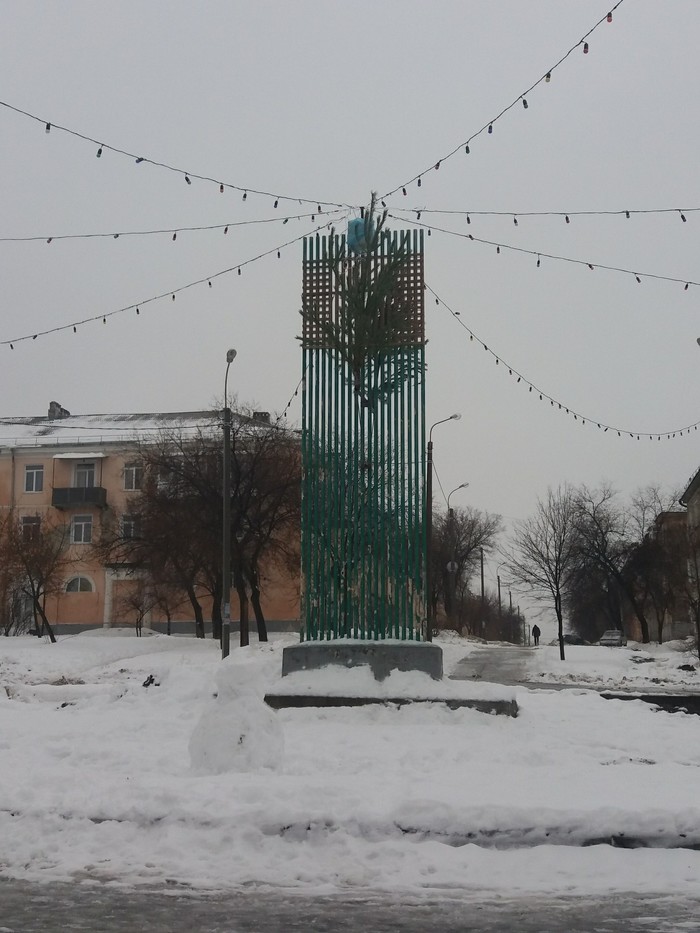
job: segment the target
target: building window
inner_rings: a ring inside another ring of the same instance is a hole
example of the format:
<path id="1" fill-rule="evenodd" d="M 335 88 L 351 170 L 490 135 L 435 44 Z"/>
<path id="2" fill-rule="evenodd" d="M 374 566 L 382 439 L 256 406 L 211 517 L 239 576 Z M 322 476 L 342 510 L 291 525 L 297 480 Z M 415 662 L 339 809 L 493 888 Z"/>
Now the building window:
<path id="1" fill-rule="evenodd" d="M 39 492 L 43 491 L 43 478 L 44 468 L 42 464 L 28 465 L 25 468 L 25 492 Z"/>
<path id="2" fill-rule="evenodd" d="M 24 516 L 21 520 L 21 527 L 23 539 L 28 541 L 37 539 L 39 535 L 41 519 L 38 515 L 33 516 Z"/>
<path id="3" fill-rule="evenodd" d="M 92 537 L 92 515 L 75 515 L 72 520 L 71 527 L 71 541 L 75 544 L 87 544 L 91 543 Z"/>
<path id="4" fill-rule="evenodd" d="M 67 593 L 80 592 L 93 592 L 93 587 L 91 582 L 87 577 L 81 576 L 76 576 L 69 580 L 66 585 L 65 590 Z"/>
<path id="5" fill-rule="evenodd" d="M 133 462 L 125 465 L 124 474 L 124 486 L 125 490 L 141 490 L 143 473 L 143 466 L 139 463 Z"/>
<path id="6" fill-rule="evenodd" d="M 75 471 L 75 483 L 76 487 L 85 488 L 93 488 L 95 485 L 95 462 L 85 462 L 76 464 Z"/>
<path id="7" fill-rule="evenodd" d="M 121 518 L 122 536 L 125 539 L 135 539 L 140 537 L 139 530 L 139 520 L 138 516 L 126 514 Z"/>

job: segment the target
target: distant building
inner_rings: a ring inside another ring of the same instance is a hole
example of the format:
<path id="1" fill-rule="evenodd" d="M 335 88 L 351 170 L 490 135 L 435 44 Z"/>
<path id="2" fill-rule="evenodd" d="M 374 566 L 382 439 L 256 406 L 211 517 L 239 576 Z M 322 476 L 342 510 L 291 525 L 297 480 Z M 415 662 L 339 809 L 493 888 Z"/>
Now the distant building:
<path id="1" fill-rule="evenodd" d="M 134 584 L 134 573 L 117 566 L 105 566 L 97 562 L 91 547 L 105 516 L 110 512 L 118 514 L 128 535 L 129 504 L 139 492 L 143 472 L 137 456 L 139 445 L 163 432 L 217 431 L 219 414 L 211 411 L 169 413 L 73 415 L 56 402 L 51 402 L 46 417 L 0 418 L 0 515 L 12 512 L 20 523 L 27 528 L 46 519 L 61 519 L 69 526 L 71 566 L 59 594 L 48 598 L 46 608 L 48 620 L 57 626 L 108 627 L 133 621 L 121 611 L 120 593 Z M 271 628 L 292 626 L 299 617 L 299 578 L 285 577 L 277 571 L 266 583 L 261 604 Z M 185 602 L 173 612 L 174 630 L 193 631 L 191 610 Z M 154 611 L 143 623 L 162 630 L 165 620 Z M 211 599 L 201 595 L 205 613 L 210 619 Z M 232 611 L 235 622 L 236 602 L 234 593 Z"/>

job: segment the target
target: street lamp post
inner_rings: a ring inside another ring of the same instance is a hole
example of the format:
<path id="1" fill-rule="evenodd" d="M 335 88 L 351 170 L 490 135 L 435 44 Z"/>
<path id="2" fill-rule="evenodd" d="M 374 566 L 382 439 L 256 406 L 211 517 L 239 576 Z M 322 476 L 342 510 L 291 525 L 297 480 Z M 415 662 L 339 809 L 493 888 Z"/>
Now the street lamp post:
<path id="1" fill-rule="evenodd" d="M 461 413 L 456 413 L 434 423 L 430 428 L 427 449 L 426 480 L 426 559 L 425 574 L 426 606 L 426 631 L 425 635 L 426 641 L 432 641 L 432 625 L 433 621 L 432 600 L 431 550 L 432 544 L 432 490 L 433 468 L 433 452 L 432 431 L 438 425 L 448 421 L 461 419 Z"/>
<path id="2" fill-rule="evenodd" d="M 448 567 L 448 574 L 450 598 L 450 608 L 453 618 L 453 624 L 457 625 L 456 598 L 456 575 L 457 571 L 456 552 L 456 532 L 454 516 L 454 511 L 450 506 L 450 499 L 454 492 L 468 487 L 470 483 L 464 482 L 450 492 L 447 497 L 448 518 L 450 526 L 451 552 L 450 561 Z"/>
<path id="3" fill-rule="evenodd" d="M 229 369 L 238 352 L 234 349 L 229 349 L 226 354 L 226 368 L 224 384 L 223 437 L 223 488 L 222 492 L 223 506 L 222 573 L 222 630 L 221 637 L 222 659 L 228 657 L 230 650 L 231 606 L 230 602 L 231 582 L 231 478 L 230 474 L 231 434 L 231 411 L 228 405 L 227 385 Z"/>

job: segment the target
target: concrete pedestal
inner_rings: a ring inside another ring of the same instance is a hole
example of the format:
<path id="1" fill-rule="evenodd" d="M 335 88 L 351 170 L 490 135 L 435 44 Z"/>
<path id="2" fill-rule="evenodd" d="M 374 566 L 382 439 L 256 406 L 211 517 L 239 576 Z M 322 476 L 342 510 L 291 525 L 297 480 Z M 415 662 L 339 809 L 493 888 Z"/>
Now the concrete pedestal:
<path id="1" fill-rule="evenodd" d="M 442 650 L 438 645 L 423 642 L 334 640 L 317 642 L 313 641 L 305 642 L 283 648 L 282 677 L 298 671 L 321 669 L 331 665 L 351 668 L 366 664 L 370 667 L 377 681 L 383 681 L 392 670 L 424 672 L 437 681 L 443 678 Z"/>

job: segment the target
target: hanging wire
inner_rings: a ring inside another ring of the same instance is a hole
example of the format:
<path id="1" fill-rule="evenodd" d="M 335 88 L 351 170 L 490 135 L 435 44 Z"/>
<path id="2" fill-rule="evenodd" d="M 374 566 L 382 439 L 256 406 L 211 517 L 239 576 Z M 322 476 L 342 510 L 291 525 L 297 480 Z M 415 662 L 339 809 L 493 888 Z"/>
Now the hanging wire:
<path id="1" fill-rule="evenodd" d="M 0 346 L 8 346 L 13 350 L 15 344 L 29 340 L 34 340 L 38 337 L 73 329 L 74 333 L 78 326 L 106 319 L 133 309 L 139 315 L 142 307 L 150 303 L 170 297 L 174 301 L 177 294 L 205 283 L 211 287 L 212 280 L 234 272 L 240 275 L 243 268 L 300 241 L 309 235 L 313 235 L 332 226 L 335 221 L 330 218 L 325 224 L 317 226 L 310 234 L 305 233 L 276 246 L 229 268 L 217 272 L 181 286 L 106 313 L 102 313 L 76 321 L 10 339 L 0 340 Z"/>
<path id="2" fill-rule="evenodd" d="M 620 267 L 548 253 L 540 250 L 534 250 L 477 237 L 471 234 L 426 224 L 410 218 L 399 218 L 390 214 L 389 216 L 401 222 L 407 222 L 419 227 L 470 241 L 495 248 L 498 253 L 505 250 L 532 256 L 538 259 L 545 258 L 551 260 L 584 266 L 592 270 L 599 269 L 631 276 L 636 279 L 643 278 L 669 282 L 683 285 L 686 292 L 691 286 L 700 286 L 700 282 L 691 279 L 663 275 L 639 270 Z"/>
<path id="3" fill-rule="evenodd" d="M 483 126 L 447 154 L 434 161 L 425 169 L 384 194 L 382 198 L 386 199 L 401 190 L 404 195 L 408 186 L 415 182 L 420 186 L 423 177 L 430 171 L 438 170 L 441 164 L 452 157 L 463 149 L 469 154 L 470 148 L 470 143 L 484 132 L 491 134 L 495 123 L 499 120 L 509 111 L 518 105 L 522 106 L 523 99 L 541 83 L 549 83 L 553 72 L 564 63 L 575 50 L 584 45 L 584 51 L 588 50 L 586 41 L 596 29 L 600 27 L 603 23 L 612 21 L 612 15 L 625 0 L 618 0 L 603 17 L 551 67 L 546 72 L 505 107 L 494 117 L 486 122 Z"/>
<path id="4" fill-rule="evenodd" d="M 133 231 L 125 231 L 102 233 L 70 234 L 36 235 L 26 236 L 0 236 L 0 242 L 25 242 L 44 241 L 48 243 L 54 241 L 83 239 L 106 238 L 118 239 L 128 237 L 138 237 L 165 234 L 174 236 L 181 233 L 218 230 L 227 232 L 229 228 L 256 225 L 260 225 L 277 223 L 284 224 L 291 220 L 302 220 L 315 217 L 315 213 L 301 214 L 240 221 L 231 221 L 221 224 L 178 227 Z"/>
<path id="5" fill-rule="evenodd" d="M 655 432 L 643 431 L 635 431 L 615 426 L 580 413 L 538 387 L 513 366 L 501 357 L 462 321 L 460 312 L 454 310 L 426 283 L 425 288 L 434 297 L 436 305 L 443 307 L 469 336 L 470 341 L 476 343 L 494 359 L 495 363 L 507 371 L 508 375 L 516 378 L 516 384 L 521 383 L 527 388 L 529 393 L 537 395 L 540 401 L 548 401 L 551 407 L 573 417 L 575 421 L 580 421 L 583 425 L 590 424 L 605 432 L 612 431 L 618 435 L 639 439 L 643 438 L 651 440 L 672 439 L 698 430 L 699 421 L 675 430 Z"/>
<path id="6" fill-rule="evenodd" d="M 409 208 L 397 206 L 390 206 L 391 211 L 408 214 L 413 213 L 447 215 L 470 217 L 505 217 L 512 218 L 516 221 L 523 217 L 553 217 L 564 218 L 594 216 L 623 216 L 628 220 L 634 215 L 647 215 L 678 214 L 682 210 L 684 214 L 694 213 L 700 211 L 700 207 L 688 208 L 629 209 L 613 210 L 547 211 L 493 211 L 434 209 L 424 207 L 416 208 Z"/>
<path id="7" fill-rule="evenodd" d="M 340 203 L 280 194 L 270 191 L 232 183 L 187 170 L 101 142 L 94 138 L 65 126 L 54 123 L 4 101 L 0 101 L 0 106 L 41 124 L 47 133 L 58 131 L 98 146 L 98 157 L 107 151 L 133 159 L 136 164 L 148 164 L 177 174 L 183 177 L 188 186 L 194 179 L 215 184 L 221 193 L 226 189 L 234 190 L 243 194 L 243 201 L 250 194 L 268 197 L 276 201 L 293 201 L 300 203 L 317 205 L 319 214 L 322 207 L 347 208 L 351 206 Z"/>

